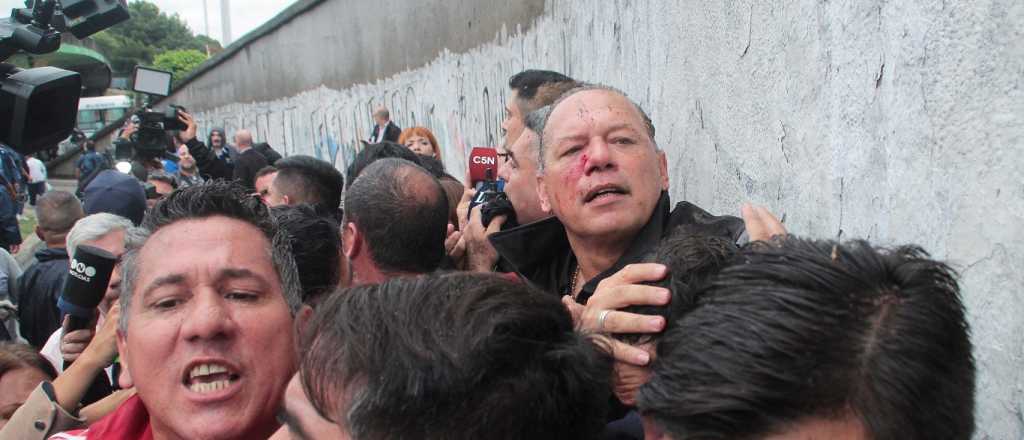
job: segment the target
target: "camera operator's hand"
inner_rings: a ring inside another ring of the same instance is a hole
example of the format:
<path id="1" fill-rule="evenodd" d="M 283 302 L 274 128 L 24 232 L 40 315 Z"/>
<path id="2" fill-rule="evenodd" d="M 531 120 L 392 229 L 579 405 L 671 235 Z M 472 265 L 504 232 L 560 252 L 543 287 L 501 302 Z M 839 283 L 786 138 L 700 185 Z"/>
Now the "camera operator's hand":
<path id="1" fill-rule="evenodd" d="M 187 143 L 191 140 L 196 138 L 197 126 L 193 116 L 186 112 L 179 110 L 178 115 L 179 120 L 186 125 L 186 129 L 180 132 L 180 138 L 183 143 Z"/>
<path id="2" fill-rule="evenodd" d="M 131 135 L 138 131 L 138 126 L 135 122 L 127 121 L 120 135 L 120 138 L 126 140 L 130 140 Z"/>
<path id="3" fill-rule="evenodd" d="M 453 262 L 456 268 L 463 269 L 465 265 L 464 256 L 465 258 L 466 248 L 465 240 L 461 232 L 456 230 L 453 224 L 449 223 L 447 229 L 447 233 L 445 243 L 446 252 Z"/>
<path id="4" fill-rule="evenodd" d="M 463 237 L 466 243 L 467 265 L 466 270 L 480 272 L 491 272 L 499 258 L 497 252 L 488 240 L 488 236 L 499 231 L 506 220 L 506 216 L 500 216 L 494 217 L 486 228 L 482 224 L 481 204 L 472 209 L 469 219 L 463 231 Z"/>

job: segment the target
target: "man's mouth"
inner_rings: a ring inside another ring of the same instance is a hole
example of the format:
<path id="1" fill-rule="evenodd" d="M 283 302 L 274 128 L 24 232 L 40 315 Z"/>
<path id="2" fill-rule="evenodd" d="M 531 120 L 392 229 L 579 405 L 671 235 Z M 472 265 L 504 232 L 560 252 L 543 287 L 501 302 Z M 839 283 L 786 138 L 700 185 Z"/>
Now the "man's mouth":
<path id="1" fill-rule="evenodd" d="M 215 392 L 226 388 L 239 379 L 239 374 L 230 367 L 224 364 L 212 362 L 196 364 L 186 372 L 183 382 L 186 387 L 191 391 L 200 394 Z"/>
<path id="2" fill-rule="evenodd" d="M 629 194 L 628 190 L 618 185 L 610 184 L 604 184 L 596 187 L 587 192 L 583 200 L 585 203 L 589 203 L 603 197 Z"/>

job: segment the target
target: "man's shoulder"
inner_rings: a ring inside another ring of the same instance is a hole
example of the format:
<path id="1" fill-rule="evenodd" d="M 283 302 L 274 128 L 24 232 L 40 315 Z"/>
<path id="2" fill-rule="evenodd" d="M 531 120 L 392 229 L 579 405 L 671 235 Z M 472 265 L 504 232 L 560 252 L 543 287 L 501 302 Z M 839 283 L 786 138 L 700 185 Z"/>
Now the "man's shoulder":
<path id="1" fill-rule="evenodd" d="M 682 225 L 688 225 L 699 229 L 706 233 L 730 238 L 737 241 L 745 230 L 744 221 L 739 217 L 728 215 L 715 215 L 685 200 L 676 204 L 670 214 L 668 227 L 665 232 Z"/>

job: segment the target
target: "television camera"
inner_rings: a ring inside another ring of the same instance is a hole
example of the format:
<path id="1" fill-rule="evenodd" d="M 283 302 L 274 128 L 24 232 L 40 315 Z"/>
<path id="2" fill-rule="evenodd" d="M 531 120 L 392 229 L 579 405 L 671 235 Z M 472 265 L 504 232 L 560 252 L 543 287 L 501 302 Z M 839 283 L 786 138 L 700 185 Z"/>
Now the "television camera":
<path id="1" fill-rule="evenodd" d="M 24 155 L 51 147 L 69 136 L 75 127 L 78 103 L 81 92 L 81 76 L 77 73 L 53 67 L 24 69 L 2 62 L 19 51 L 40 55 L 57 51 L 61 45 L 61 32 L 71 32 L 76 38 L 84 38 L 128 19 L 127 0 L 26 0 L 26 8 L 15 8 L 8 19 L 0 19 L 0 141 Z"/>

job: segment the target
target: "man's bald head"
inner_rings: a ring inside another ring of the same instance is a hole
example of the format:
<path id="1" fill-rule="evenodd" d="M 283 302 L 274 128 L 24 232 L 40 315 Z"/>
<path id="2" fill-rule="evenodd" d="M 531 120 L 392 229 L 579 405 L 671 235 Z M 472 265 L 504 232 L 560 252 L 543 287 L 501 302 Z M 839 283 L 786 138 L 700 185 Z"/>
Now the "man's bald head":
<path id="1" fill-rule="evenodd" d="M 235 143 L 237 147 L 242 148 L 247 147 L 251 147 L 253 139 L 252 138 L 251 132 L 245 129 L 241 129 L 235 132 Z"/>
<path id="2" fill-rule="evenodd" d="M 388 158 L 375 161 L 364 169 L 347 190 L 345 201 L 345 222 L 352 222 L 364 236 L 374 263 L 384 272 L 427 273 L 437 269 L 444 257 L 449 205 L 443 187 L 436 179 L 418 165 L 405 160 Z"/>

